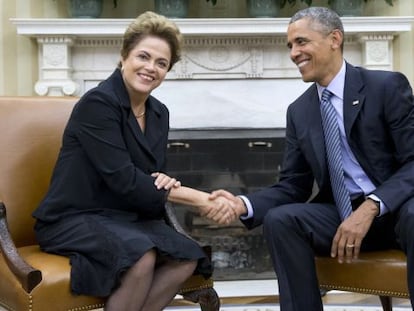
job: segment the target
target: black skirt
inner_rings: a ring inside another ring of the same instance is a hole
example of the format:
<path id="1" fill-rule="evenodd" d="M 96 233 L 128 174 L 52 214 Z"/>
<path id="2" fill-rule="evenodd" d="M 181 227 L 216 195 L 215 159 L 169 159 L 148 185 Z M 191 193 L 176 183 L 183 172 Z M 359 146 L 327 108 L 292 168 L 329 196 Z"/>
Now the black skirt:
<path id="1" fill-rule="evenodd" d="M 38 241 L 42 250 L 46 252 L 68 256 L 71 264 L 71 288 L 73 293 L 101 297 L 107 297 L 119 285 L 122 274 L 139 260 L 143 254 L 152 249 L 156 250 L 160 255 L 165 256 L 178 260 L 197 260 L 198 264 L 195 273 L 210 277 L 212 273 L 212 265 L 203 250 L 197 243 L 177 232 L 162 220 L 138 220 L 135 213 L 111 212 L 104 215 L 94 214 L 88 214 L 74 215 L 54 224 L 37 222 L 35 228 Z"/>

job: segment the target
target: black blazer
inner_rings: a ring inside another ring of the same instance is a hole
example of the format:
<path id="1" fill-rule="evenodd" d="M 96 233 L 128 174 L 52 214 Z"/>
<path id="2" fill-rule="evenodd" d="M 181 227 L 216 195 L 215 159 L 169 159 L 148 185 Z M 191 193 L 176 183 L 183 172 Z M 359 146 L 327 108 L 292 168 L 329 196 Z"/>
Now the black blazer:
<path id="1" fill-rule="evenodd" d="M 117 68 L 110 77 L 85 94 L 75 106 L 64 132 L 62 145 L 48 192 L 33 216 L 44 221 L 55 221 L 70 214 L 90 212 L 107 212 L 113 210 L 134 211 L 141 217 L 158 218 L 163 215 L 167 191 L 156 189 L 151 173 L 164 170 L 166 165 L 166 151 L 169 127 L 169 113 L 166 106 L 153 97 L 149 97 L 146 103 L 146 131 L 142 132 L 132 112 L 128 95 L 120 72 Z"/>
<path id="2" fill-rule="evenodd" d="M 406 77 L 400 73 L 383 71 L 368 70 L 347 64 L 344 93 L 344 122 L 346 135 L 351 149 L 362 167 L 377 188 L 374 192 L 392 212 L 408 199 L 414 195 L 414 102 L 412 90 Z M 319 100 L 316 84 L 314 84 L 288 107 L 285 152 L 279 183 L 247 196 L 253 205 L 254 217 L 244 222 L 249 227 L 260 225 L 268 209 L 287 203 L 304 202 L 310 198 L 315 180 L 320 191 L 312 201 L 333 203 L 333 198 L 325 155 L 325 148 L 319 106 Z"/>

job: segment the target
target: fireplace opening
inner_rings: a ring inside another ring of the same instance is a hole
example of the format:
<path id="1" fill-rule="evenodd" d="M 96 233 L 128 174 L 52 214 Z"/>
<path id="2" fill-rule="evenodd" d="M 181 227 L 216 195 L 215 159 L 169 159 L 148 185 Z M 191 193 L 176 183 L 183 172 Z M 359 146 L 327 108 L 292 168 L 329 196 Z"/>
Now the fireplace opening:
<path id="1" fill-rule="evenodd" d="M 221 188 L 229 191 L 236 195 L 248 193 L 273 184 L 278 180 L 278 174 L 283 155 L 284 141 L 284 132 L 276 129 L 253 129 L 251 130 L 191 130 L 171 133 L 168 148 L 168 172 L 171 176 L 175 176 L 184 185 L 210 192 Z M 271 262 L 263 236 L 261 226 L 248 231 L 239 220 L 228 226 L 220 226 L 201 217 L 183 206 L 176 206 L 177 214 L 180 222 L 191 235 L 202 243 L 212 245 L 212 258 L 215 269 L 214 278 L 218 280 L 264 279 L 275 278 Z"/>

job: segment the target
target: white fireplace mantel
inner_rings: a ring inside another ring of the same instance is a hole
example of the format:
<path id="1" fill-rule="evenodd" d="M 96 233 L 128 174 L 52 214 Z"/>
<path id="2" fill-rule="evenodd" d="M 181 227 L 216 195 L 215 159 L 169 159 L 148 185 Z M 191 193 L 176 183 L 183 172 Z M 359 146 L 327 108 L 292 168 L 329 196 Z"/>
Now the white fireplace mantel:
<path id="1" fill-rule="evenodd" d="M 288 104 L 300 94 L 308 85 L 301 81 L 298 70 L 290 60 L 286 46 L 286 31 L 289 19 L 285 18 L 267 18 L 255 19 L 249 18 L 233 19 L 222 18 L 214 19 L 197 18 L 175 20 L 185 37 L 185 45 L 182 59 L 167 76 L 167 81 L 153 93 L 169 106 L 172 116 L 172 127 L 182 128 L 207 127 L 284 127 L 284 113 Z M 10 21 L 16 26 L 18 34 L 34 38 L 38 44 L 39 66 L 39 78 L 34 87 L 35 91 L 38 95 L 60 96 L 64 95 L 79 96 L 108 76 L 113 70 L 118 62 L 123 32 L 132 19 L 38 19 L 14 18 Z M 414 17 L 343 17 L 345 32 L 345 58 L 352 63 L 373 69 L 393 70 L 393 39 L 400 34 L 410 31 Z M 238 117 L 234 119 L 234 111 L 238 111 Z M 227 113 L 233 117 L 223 118 Z"/>

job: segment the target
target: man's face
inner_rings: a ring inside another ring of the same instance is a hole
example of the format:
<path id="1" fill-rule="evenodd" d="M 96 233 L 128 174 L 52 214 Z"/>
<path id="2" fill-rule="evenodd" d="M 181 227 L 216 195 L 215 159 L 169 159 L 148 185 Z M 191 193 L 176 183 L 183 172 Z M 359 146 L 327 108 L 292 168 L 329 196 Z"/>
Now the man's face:
<path id="1" fill-rule="evenodd" d="M 302 76 L 303 81 L 308 82 L 317 82 L 326 87 L 336 74 L 338 70 L 338 59 L 342 60 L 342 54 L 340 50 L 340 46 L 342 42 L 342 33 L 336 30 L 328 34 L 321 31 L 315 22 L 311 23 L 309 19 L 304 18 L 292 23 L 288 26 L 287 37 L 291 60 L 296 64 Z"/>

